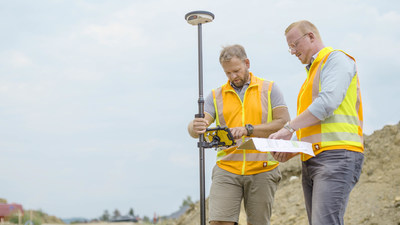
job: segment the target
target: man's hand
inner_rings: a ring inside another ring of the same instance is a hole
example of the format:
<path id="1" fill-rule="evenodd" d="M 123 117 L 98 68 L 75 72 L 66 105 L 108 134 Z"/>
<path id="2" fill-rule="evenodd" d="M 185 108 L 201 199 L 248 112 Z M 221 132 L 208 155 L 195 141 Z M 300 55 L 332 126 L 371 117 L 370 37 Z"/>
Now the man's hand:
<path id="1" fill-rule="evenodd" d="M 273 139 L 277 139 L 290 140 L 293 134 L 292 132 L 285 128 L 281 128 L 280 130 L 276 132 L 271 134 L 268 138 Z M 285 162 L 289 160 L 291 158 L 298 154 L 299 153 L 294 153 L 276 152 L 270 152 L 271 154 L 274 158 L 276 160 L 279 162 Z"/>
<path id="2" fill-rule="evenodd" d="M 207 120 L 203 118 L 195 118 L 193 121 L 193 132 L 197 134 L 197 135 L 205 133 L 206 130 L 209 125 Z"/>
<path id="3" fill-rule="evenodd" d="M 206 113 L 204 118 L 196 118 L 189 123 L 188 127 L 188 131 L 191 137 L 196 138 L 198 138 L 200 134 L 204 134 L 205 133 L 208 126 L 213 123 L 213 119 L 210 115 Z"/>
<path id="4" fill-rule="evenodd" d="M 279 152 L 270 152 L 270 153 L 274 158 L 276 160 L 279 162 L 285 162 L 292 158 L 293 157 L 299 153 L 295 153 Z"/>
<path id="5" fill-rule="evenodd" d="M 243 136 L 247 135 L 247 129 L 244 127 L 237 127 L 233 128 L 230 128 L 230 130 L 234 139 L 238 139 L 242 137 Z"/>
<path id="6" fill-rule="evenodd" d="M 287 128 L 284 128 L 280 129 L 280 130 L 276 132 L 271 134 L 268 138 L 273 139 L 277 139 L 290 140 L 293 134 L 293 133 L 286 129 Z"/>

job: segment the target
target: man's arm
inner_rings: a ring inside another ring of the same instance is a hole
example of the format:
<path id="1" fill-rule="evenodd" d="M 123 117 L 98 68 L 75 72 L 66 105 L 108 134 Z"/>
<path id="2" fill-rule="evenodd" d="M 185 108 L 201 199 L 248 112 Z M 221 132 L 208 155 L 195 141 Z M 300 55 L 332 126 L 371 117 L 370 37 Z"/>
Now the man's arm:
<path id="1" fill-rule="evenodd" d="M 271 134 L 277 131 L 283 127 L 285 123 L 289 121 L 290 120 L 290 116 L 288 110 L 288 108 L 284 106 L 280 106 L 282 107 L 277 107 L 272 110 L 272 120 L 270 123 L 266 123 L 257 125 L 254 126 L 254 130 L 253 135 L 256 137 L 262 137 L 266 138 L 267 137 Z"/>
<path id="2" fill-rule="evenodd" d="M 289 126 L 295 130 L 295 131 L 299 129 L 304 127 L 308 127 L 314 125 L 318 122 L 321 121 L 316 117 L 307 109 L 302 113 L 291 121 L 290 120 Z M 274 139 L 279 139 L 290 140 L 292 136 L 293 133 L 287 129 L 286 128 L 282 128 L 277 132 L 270 135 L 269 134 L 269 138 Z"/>
<path id="3" fill-rule="evenodd" d="M 347 89 L 350 84 L 353 77 L 356 73 L 356 69 L 355 62 L 346 55 L 344 53 L 335 51 L 329 57 L 320 75 L 321 81 L 321 90 L 318 96 L 306 110 L 291 121 L 290 120 L 289 126 L 295 130 L 302 128 L 311 126 L 316 124 L 320 121 L 332 115 L 334 110 L 340 105 L 346 95 Z M 278 132 L 271 134 L 269 138 L 274 139 L 282 139 L 289 140 L 292 136 L 292 132 L 285 128 L 281 128 Z M 273 153 L 274 158 L 281 162 L 286 161 L 292 157 L 291 153 Z"/>
<path id="4" fill-rule="evenodd" d="M 320 120 L 323 120 L 333 115 L 333 113 L 342 103 L 346 95 L 349 86 L 354 77 L 357 72 L 356 66 L 354 60 L 350 58 L 342 52 L 338 51 L 333 51 L 329 56 L 321 72 L 320 77 L 320 91 L 317 98 L 314 100 L 308 108 L 309 112 Z M 299 127 L 303 129 L 303 126 Z"/>
<path id="5" fill-rule="evenodd" d="M 205 118 L 196 118 L 188 124 L 188 131 L 191 137 L 192 136 L 194 138 L 198 138 L 199 136 L 199 134 L 203 134 L 206 130 L 208 126 L 212 124 L 214 120 L 208 113 L 205 113 Z"/>
<path id="6" fill-rule="evenodd" d="M 290 120 L 289 126 L 295 130 L 298 130 L 299 128 L 311 126 L 315 124 L 320 121 L 319 119 L 312 114 L 311 114 L 309 110 L 305 110 L 305 111 L 291 121 Z M 279 139 L 290 140 L 293 134 L 292 132 L 285 128 L 282 128 L 277 132 L 270 135 L 269 138 L 274 139 Z M 273 152 L 272 152 L 271 153 L 271 154 L 277 161 L 281 162 L 285 162 L 287 161 L 298 154 L 298 153 Z"/>
<path id="7" fill-rule="evenodd" d="M 332 115 L 334 110 L 338 108 L 345 96 L 349 85 L 356 72 L 355 62 L 346 55 L 344 53 L 335 51 L 329 57 L 320 75 L 321 81 L 321 90 L 318 96 L 304 112 L 299 115 L 290 122 L 289 126 L 295 130 L 314 125 L 320 121 Z M 282 129 L 275 133 L 269 136 L 273 139 L 282 139 L 289 140 L 293 134 L 288 129 Z"/>
<path id="8" fill-rule="evenodd" d="M 282 106 L 280 107 L 276 107 L 276 108 L 272 110 L 272 122 L 257 125 L 253 125 L 254 127 L 253 135 L 251 136 L 266 138 L 266 137 L 282 128 L 285 123 L 290 120 L 290 118 L 288 110 L 286 106 Z M 247 129 L 244 127 L 236 127 L 230 129 L 233 136 L 236 139 L 240 138 L 247 135 Z"/>
<path id="9" fill-rule="evenodd" d="M 280 90 L 279 86 L 274 82 L 272 86 L 271 94 L 270 99 L 271 99 L 272 113 L 272 121 L 269 123 L 262 124 L 255 126 L 256 128 L 254 134 L 254 136 L 258 137 L 262 137 L 266 138 L 266 137 L 282 128 L 286 122 L 290 120 L 290 116 L 284 99 L 283 94 Z"/>

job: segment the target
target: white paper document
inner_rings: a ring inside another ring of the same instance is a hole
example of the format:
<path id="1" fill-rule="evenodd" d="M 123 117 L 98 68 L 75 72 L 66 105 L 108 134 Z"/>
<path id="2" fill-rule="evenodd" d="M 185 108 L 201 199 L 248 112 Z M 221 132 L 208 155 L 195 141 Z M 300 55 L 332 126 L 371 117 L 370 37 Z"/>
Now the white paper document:
<path id="1" fill-rule="evenodd" d="M 284 140 L 273 139 L 263 138 L 251 138 L 239 145 L 240 146 L 236 149 L 254 149 L 259 151 L 268 152 L 299 152 L 307 154 L 313 156 L 315 156 L 312 148 L 312 144 L 307 142 L 298 141 Z"/>

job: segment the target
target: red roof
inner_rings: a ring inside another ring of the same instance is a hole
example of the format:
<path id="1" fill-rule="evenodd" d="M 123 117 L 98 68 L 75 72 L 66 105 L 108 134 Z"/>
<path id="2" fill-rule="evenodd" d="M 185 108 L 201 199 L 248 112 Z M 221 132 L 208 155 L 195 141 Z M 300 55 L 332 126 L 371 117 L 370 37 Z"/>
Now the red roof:
<path id="1" fill-rule="evenodd" d="M 1 203 L 0 204 L 0 217 L 3 217 L 11 215 L 13 213 L 18 212 L 18 210 L 22 213 L 23 213 L 23 209 L 22 205 L 14 203 L 9 204 Z"/>

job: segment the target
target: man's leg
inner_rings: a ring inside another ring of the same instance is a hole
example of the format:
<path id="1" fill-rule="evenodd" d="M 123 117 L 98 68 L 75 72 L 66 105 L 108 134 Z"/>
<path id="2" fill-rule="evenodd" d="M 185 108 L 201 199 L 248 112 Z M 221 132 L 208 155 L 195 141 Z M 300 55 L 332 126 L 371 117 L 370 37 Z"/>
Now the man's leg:
<path id="1" fill-rule="evenodd" d="M 216 165 L 213 170 L 212 177 L 212 183 L 210 191 L 209 200 L 209 218 L 210 224 L 215 225 L 232 225 L 238 222 L 243 192 L 241 181 L 243 176 L 230 173 L 220 168 Z"/>
<path id="2" fill-rule="evenodd" d="M 344 215 L 350 193 L 357 182 L 359 178 L 363 161 L 363 155 L 364 154 L 345 150 L 328 150 L 309 160 L 314 160 L 314 162 L 311 161 L 308 167 L 308 170 L 313 181 L 311 217 L 311 224 L 316 225 L 328 225 L 332 224 L 339 225 L 344 225 Z"/>
<path id="3" fill-rule="evenodd" d="M 312 218 L 312 202 L 313 182 L 308 171 L 308 161 L 304 162 L 302 162 L 302 184 L 304 197 L 305 205 L 309 223 L 309 225 L 313 225 L 311 224 Z"/>
<path id="4" fill-rule="evenodd" d="M 246 211 L 248 224 L 261 225 L 266 225 L 270 224 L 270 219 L 272 212 L 272 208 L 275 194 L 278 185 L 281 179 L 281 174 L 278 167 L 270 171 L 257 174 L 244 176 L 244 204 Z"/>

